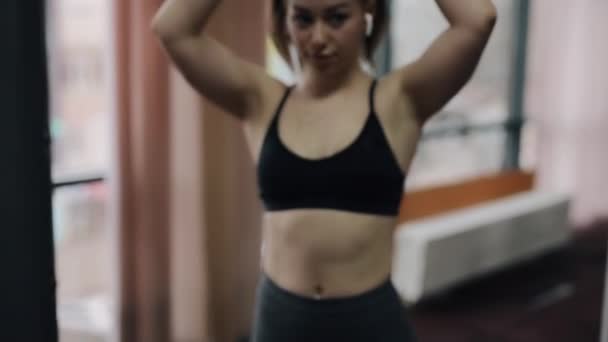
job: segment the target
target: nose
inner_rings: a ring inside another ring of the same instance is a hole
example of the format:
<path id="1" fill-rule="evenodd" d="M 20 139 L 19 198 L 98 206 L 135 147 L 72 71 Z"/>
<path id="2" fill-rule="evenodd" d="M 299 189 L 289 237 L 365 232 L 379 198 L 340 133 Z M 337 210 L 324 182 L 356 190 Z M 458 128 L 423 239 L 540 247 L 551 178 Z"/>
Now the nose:
<path id="1" fill-rule="evenodd" d="M 327 28 L 323 25 L 324 24 L 319 22 L 314 25 L 312 33 L 312 38 L 311 40 L 313 45 L 315 49 L 323 49 L 327 44 L 328 37 Z"/>

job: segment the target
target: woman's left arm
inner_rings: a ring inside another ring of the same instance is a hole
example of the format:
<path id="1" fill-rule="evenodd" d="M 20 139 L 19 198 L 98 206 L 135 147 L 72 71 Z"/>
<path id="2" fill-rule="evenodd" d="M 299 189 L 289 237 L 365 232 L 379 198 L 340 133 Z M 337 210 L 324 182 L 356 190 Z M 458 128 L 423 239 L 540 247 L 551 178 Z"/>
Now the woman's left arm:
<path id="1" fill-rule="evenodd" d="M 443 107 L 469 80 L 478 64 L 480 58 L 495 24 L 496 18 L 496 9 L 491 0 L 435 0 L 450 25 L 417 60 L 397 71 L 402 82 L 403 90 L 411 99 L 416 109 L 417 118 L 421 125 L 429 118 Z"/>

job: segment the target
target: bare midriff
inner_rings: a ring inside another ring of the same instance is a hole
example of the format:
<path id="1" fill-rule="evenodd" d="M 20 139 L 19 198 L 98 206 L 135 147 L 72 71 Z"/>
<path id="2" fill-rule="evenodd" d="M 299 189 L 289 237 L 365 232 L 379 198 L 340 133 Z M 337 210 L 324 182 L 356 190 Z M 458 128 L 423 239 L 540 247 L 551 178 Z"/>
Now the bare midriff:
<path id="1" fill-rule="evenodd" d="M 297 209 L 277 212 L 266 212 L 263 220 L 262 255 L 262 269 L 275 283 L 286 290 L 303 296 L 317 299 L 355 296 L 380 285 L 390 277 L 393 251 L 393 235 L 397 219 L 393 217 L 357 213 L 327 209 Z"/>

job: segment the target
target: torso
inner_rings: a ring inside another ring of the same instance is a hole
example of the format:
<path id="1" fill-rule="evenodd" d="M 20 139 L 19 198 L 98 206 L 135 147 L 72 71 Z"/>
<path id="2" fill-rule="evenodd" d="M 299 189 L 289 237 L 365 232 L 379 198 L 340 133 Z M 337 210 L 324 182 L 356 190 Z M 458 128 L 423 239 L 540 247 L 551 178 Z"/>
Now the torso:
<path id="1" fill-rule="evenodd" d="M 390 276 L 393 247 L 393 235 L 396 224 L 396 217 L 357 213 L 327 209 L 295 209 L 265 213 L 263 219 L 262 244 L 262 268 L 268 277 L 287 290 L 312 298 L 331 298 L 357 295 L 380 284 Z M 368 82 L 361 82 L 348 93 L 313 102 L 302 100 L 294 90 L 283 109 L 278 126 L 280 139 L 291 152 L 308 159 L 319 159 L 328 157 L 346 148 L 355 140 L 362 128 L 369 111 L 368 100 Z M 407 98 L 402 92 L 397 79 L 389 76 L 379 80 L 375 95 L 375 109 L 388 141 L 402 171 L 406 173 L 416 148 L 420 132 L 419 126 Z M 284 92 L 283 86 L 270 90 L 272 100 L 262 106 L 263 116 L 245 125 L 246 136 L 254 161 L 257 165 L 262 142 L 278 103 Z"/>

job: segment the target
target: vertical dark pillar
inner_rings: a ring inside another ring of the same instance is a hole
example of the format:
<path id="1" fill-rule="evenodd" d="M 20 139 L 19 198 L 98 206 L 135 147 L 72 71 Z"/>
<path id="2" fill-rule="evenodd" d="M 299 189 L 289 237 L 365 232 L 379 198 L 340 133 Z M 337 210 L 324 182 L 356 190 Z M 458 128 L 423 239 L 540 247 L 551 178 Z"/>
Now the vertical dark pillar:
<path id="1" fill-rule="evenodd" d="M 50 160 L 49 151 L 47 78 L 44 27 L 44 0 L 1 0 L 0 5 L 0 341 L 57 341 L 54 259 L 52 229 Z"/>
<path id="2" fill-rule="evenodd" d="M 520 155 L 522 131 L 525 117 L 524 108 L 525 81 L 526 71 L 529 20 L 530 4 L 529 0 L 520 0 L 516 2 L 515 20 L 514 24 L 515 28 L 514 34 L 516 39 L 515 51 L 513 61 L 513 72 L 511 81 L 510 106 L 509 120 L 507 126 L 507 130 L 508 136 L 506 144 L 506 150 L 504 164 L 504 169 L 518 169 L 520 166 Z"/>

